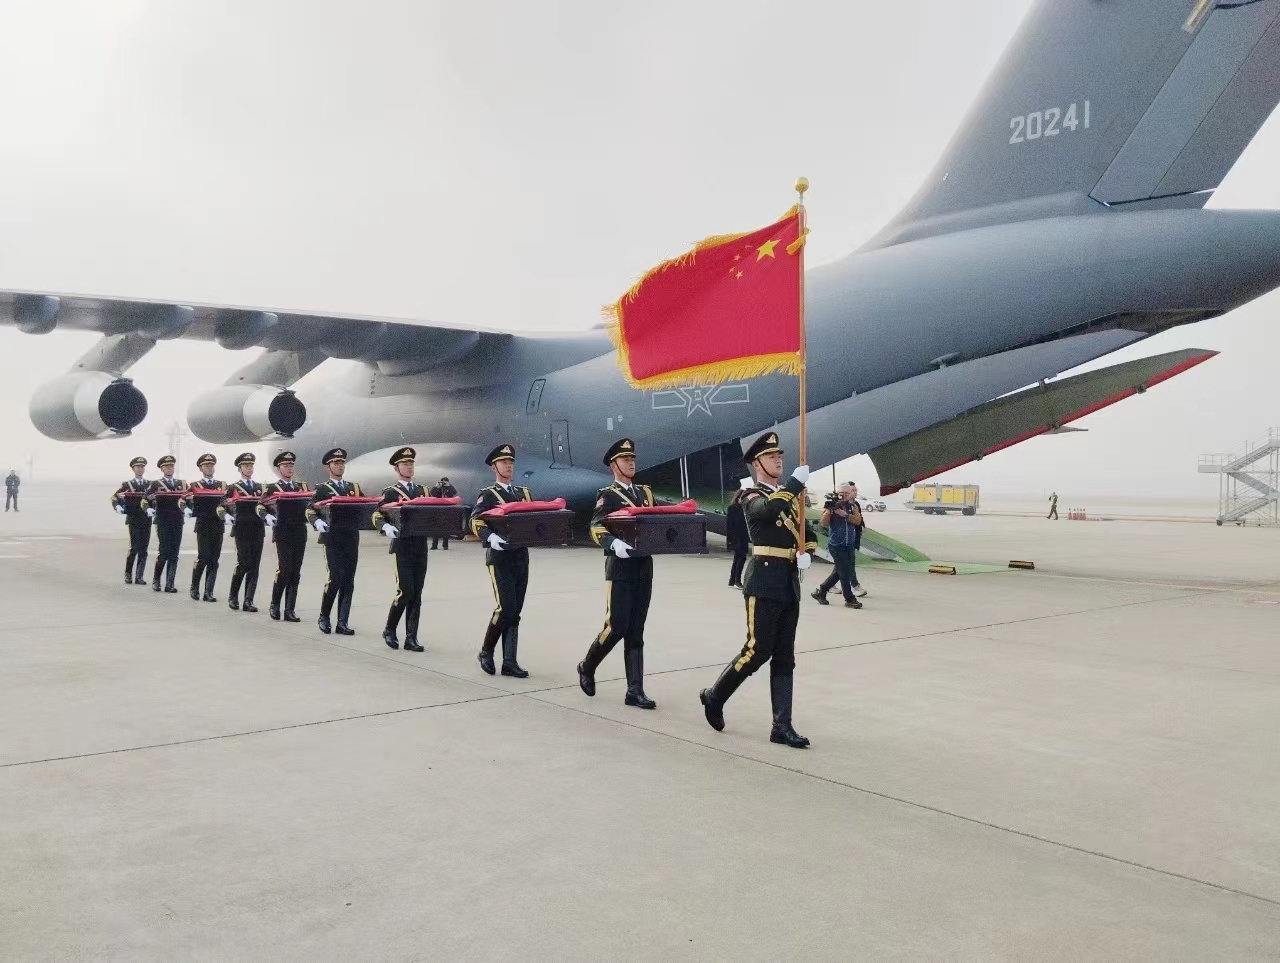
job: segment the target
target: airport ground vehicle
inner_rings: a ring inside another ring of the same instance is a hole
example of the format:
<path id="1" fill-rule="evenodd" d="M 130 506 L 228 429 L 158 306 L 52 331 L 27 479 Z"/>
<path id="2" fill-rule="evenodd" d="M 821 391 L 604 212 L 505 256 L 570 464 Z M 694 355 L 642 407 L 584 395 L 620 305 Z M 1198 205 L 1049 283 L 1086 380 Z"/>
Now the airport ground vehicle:
<path id="1" fill-rule="evenodd" d="M 967 516 L 975 515 L 979 504 L 979 485 L 950 485 L 933 483 L 915 485 L 910 506 L 913 510 L 923 511 L 927 514 L 943 514 L 953 511 L 958 511 Z"/>

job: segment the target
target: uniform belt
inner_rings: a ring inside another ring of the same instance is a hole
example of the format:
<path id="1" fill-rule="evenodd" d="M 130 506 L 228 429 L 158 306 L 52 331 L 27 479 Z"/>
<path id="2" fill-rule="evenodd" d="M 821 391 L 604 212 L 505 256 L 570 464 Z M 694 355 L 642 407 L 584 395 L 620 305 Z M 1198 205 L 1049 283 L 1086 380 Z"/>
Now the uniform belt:
<path id="1" fill-rule="evenodd" d="M 752 554 L 758 556 L 764 556 L 784 558 L 791 560 L 795 560 L 797 552 L 794 548 L 788 549 L 766 546 L 752 546 Z"/>

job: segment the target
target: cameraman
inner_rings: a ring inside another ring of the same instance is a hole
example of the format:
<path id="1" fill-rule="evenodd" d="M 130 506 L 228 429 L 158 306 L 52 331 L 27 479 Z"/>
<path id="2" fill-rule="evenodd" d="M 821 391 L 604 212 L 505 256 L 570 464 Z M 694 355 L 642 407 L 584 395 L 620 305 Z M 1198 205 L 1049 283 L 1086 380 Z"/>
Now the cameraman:
<path id="1" fill-rule="evenodd" d="M 856 486 L 851 482 L 841 485 L 837 492 L 831 494 L 824 505 L 820 523 L 828 529 L 828 548 L 836 568 L 811 595 L 819 604 L 828 605 L 827 593 L 839 580 L 846 607 L 858 609 L 863 607 L 854 594 L 856 579 L 854 564 L 854 554 L 859 545 L 864 523 L 856 498 Z"/>
<path id="2" fill-rule="evenodd" d="M 430 488 L 428 493 L 431 497 L 446 498 L 451 498 L 458 495 L 458 491 L 450 482 L 447 476 L 440 478 L 438 483 Z M 432 550 L 440 547 L 441 537 L 433 537 L 431 546 Z M 449 536 L 443 536 L 443 550 L 447 552 L 449 545 Z"/>

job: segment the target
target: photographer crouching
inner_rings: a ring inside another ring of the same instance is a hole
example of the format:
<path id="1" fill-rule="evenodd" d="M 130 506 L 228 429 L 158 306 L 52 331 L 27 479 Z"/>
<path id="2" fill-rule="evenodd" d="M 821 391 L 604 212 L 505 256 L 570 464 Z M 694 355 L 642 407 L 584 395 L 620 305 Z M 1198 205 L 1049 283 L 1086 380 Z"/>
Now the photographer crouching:
<path id="1" fill-rule="evenodd" d="M 857 490 L 855 483 L 847 482 L 829 496 L 823 507 L 820 524 L 828 529 L 828 548 L 834 563 L 834 570 L 811 595 L 820 605 L 828 605 L 827 594 L 839 580 L 846 607 L 860 609 L 862 605 L 855 596 L 855 589 L 859 589 L 855 569 L 854 554 L 859 547 L 862 531 L 865 525 L 860 508 L 856 500 Z M 865 595 L 865 589 L 859 593 Z"/>

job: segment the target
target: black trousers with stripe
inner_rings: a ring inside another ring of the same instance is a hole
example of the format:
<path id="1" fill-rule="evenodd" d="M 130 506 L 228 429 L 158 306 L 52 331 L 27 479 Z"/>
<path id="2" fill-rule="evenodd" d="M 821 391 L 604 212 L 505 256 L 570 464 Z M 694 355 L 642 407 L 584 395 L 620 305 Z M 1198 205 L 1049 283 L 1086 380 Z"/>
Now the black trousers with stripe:
<path id="1" fill-rule="evenodd" d="M 283 597 L 287 611 L 292 611 L 295 605 L 305 552 L 307 545 L 307 529 L 301 525 L 284 526 L 277 524 L 273 537 L 277 553 L 278 565 L 273 584 L 271 601 L 273 605 L 279 605 Z"/>
<path id="2" fill-rule="evenodd" d="M 731 691 L 766 662 L 770 663 L 771 677 L 793 676 L 795 664 L 795 641 L 799 615 L 799 600 L 782 601 L 774 599 L 750 596 L 745 599 L 747 618 L 747 640 L 739 654 L 725 670 L 726 681 L 733 680 Z"/>
<path id="3" fill-rule="evenodd" d="M 644 630 L 652 595 L 652 577 L 639 579 L 605 581 L 606 612 L 604 626 L 589 650 L 584 662 L 589 670 L 594 671 L 621 638 L 624 642 L 624 650 L 642 649 L 644 644 Z"/>
<path id="4" fill-rule="evenodd" d="M 406 632 L 409 637 L 417 637 L 423 590 L 428 566 L 428 552 L 426 537 L 397 538 L 394 550 L 396 577 L 396 590 L 387 619 L 387 628 L 394 632 L 403 614 L 406 618 Z"/>
<path id="5" fill-rule="evenodd" d="M 354 588 L 360 542 L 360 532 L 356 529 L 337 529 L 325 533 L 324 540 L 328 573 L 321 600 L 321 614 L 326 617 L 330 615 L 335 599 L 338 604 L 338 618 L 340 622 L 345 622 L 349 614 Z"/>
<path id="6" fill-rule="evenodd" d="M 490 620 L 490 632 L 498 637 L 508 629 L 519 624 L 527 590 L 529 570 L 529 554 L 526 548 L 517 548 L 495 554 L 495 562 L 487 566 L 495 597 L 496 605 Z"/>

